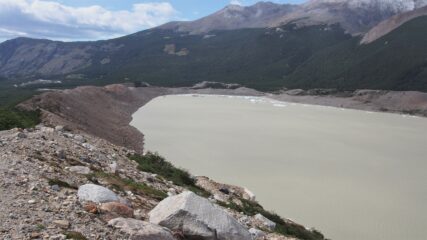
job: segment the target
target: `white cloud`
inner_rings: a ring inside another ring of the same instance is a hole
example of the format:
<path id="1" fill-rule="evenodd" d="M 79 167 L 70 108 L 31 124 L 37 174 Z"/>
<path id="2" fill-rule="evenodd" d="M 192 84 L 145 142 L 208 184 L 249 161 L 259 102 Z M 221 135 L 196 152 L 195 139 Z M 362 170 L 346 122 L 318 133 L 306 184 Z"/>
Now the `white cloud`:
<path id="1" fill-rule="evenodd" d="M 243 2 L 240 0 L 231 0 L 230 3 L 230 4 L 235 5 L 243 5 Z"/>
<path id="2" fill-rule="evenodd" d="M 45 0 L 0 0 L 0 39 L 22 36 L 67 40 L 76 40 L 99 39 L 115 37 L 135 32 L 144 29 L 153 27 L 177 18 L 177 12 L 169 2 L 162 2 L 142 3 L 134 4 L 131 10 L 112 11 L 96 5 L 84 7 L 72 7 L 61 4 L 57 2 Z"/>

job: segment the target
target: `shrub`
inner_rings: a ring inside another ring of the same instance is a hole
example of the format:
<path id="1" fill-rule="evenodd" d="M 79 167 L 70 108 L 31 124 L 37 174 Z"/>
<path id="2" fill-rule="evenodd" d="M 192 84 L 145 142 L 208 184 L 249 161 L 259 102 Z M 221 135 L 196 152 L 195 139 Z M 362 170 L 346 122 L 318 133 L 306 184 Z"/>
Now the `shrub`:
<path id="1" fill-rule="evenodd" d="M 64 234 L 66 237 L 66 239 L 83 240 L 87 240 L 87 239 L 84 235 L 79 232 L 71 231 L 67 232 L 64 233 Z"/>
<path id="2" fill-rule="evenodd" d="M 276 227 L 274 231 L 282 235 L 295 237 L 299 239 L 308 240 L 323 240 L 324 236 L 319 232 L 314 230 L 314 231 L 307 230 L 304 226 L 298 224 L 283 220 L 280 216 L 264 209 L 260 204 L 256 202 L 243 199 L 238 199 L 242 202 L 241 206 L 233 202 L 227 203 L 219 202 L 219 205 L 230 208 L 239 212 L 242 212 L 247 215 L 251 216 L 255 215 L 259 213 L 270 220 L 276 223 Z"/>
<path id="3" fill-rule="evenodd" d="M 6 130 L 14 128 L 28 128 L 33 127 L 39 123 L 40 123 L 40 112 L 38 111 L 25 111 L 14 108 L 0 108 L 0 130 Z"/>
<path id="4" fill-rule="evenodd" d="M 52 185 L 57 185 L 61 187 L 73 189 L 77 189 L 76 187 L 72 186 L 68 183 L 59 179 L 55 178 L 56 179 L 48 179 L 48 181 L 49 185 L 54 186 Z"/>
<path id="5" fill-rule="evenodd" d="M 139 165 L 138 168 L 142 171 L 157 174 L 162 177 L 169 181 L 171 181 L 176 185 L 180 186 L 185 187 L 189 190 L 194 192 L 199 195 L 206 197 L 211 195 L 203 189 L 195 185 L 195 181 L 187 171 L 174 167 L 171 163 L 167 161 L 161 156 L 156 153 L 149 152 L 143 156 L 138 154 L 136 154 L 129 156 L 129 159 L 136 161 Z"/>

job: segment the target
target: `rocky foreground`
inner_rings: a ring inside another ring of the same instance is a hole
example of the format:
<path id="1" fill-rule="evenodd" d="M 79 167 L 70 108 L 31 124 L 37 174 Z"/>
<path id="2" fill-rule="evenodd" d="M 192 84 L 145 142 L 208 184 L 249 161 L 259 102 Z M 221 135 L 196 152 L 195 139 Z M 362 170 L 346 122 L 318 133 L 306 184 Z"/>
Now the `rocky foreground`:
<path id="1" fill-rule="evenodd" d="M 324 239 L 320 233 L 268 212 L 256 203 L 254 195 L 248 190 L 240 187 L 217 183 L 205 177 L 186 177 L 185 172 L 174 168 L 154 154 L 138 155 L 135 151 L 115 145 L 103 139 L 82 133 L 71 132 L 67 127 L 40 125 L 33 129 L 14 129 L 0 133 L 0 239 L 167 239 Z"/>

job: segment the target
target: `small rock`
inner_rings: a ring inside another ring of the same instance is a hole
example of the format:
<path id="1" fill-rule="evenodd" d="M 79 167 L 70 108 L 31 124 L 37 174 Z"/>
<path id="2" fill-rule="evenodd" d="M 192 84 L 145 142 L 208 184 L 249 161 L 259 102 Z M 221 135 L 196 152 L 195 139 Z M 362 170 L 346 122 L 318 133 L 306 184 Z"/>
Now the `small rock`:
<path id="1" fill-rule="evenodd" d="M 65 229 L 69 228 L 70 224 L 69 221 L 65 220 L 54 220 L 53 223 L 59 227 Z"/>
<path id="2" fill-rule="evenodd" d="M 134 211 L 134 217 L 135 219 L 139 219 L 140 220 L 145 218 L 146 216 L 146 215 L 143 210 L 139 209 L 138 209 Z"/>
<path id="3" fill-rule="evenodd" d="M 49 237 L 49 240 L 64 240 L 66 239 L 66 235 L 62 234 L 57 234 L 59 235 L 56 235 Z"/>
<path id="4" fill-rule="evenodd" d="M 230 192 L 227 188 L 220 188 L 219 191 L 227 195 L 231 193 Z"/>
<path id="5" fill-rule="evenodd" d="M 119 201 L 119 199 L 115 193 L 108 189 L 104 187 L 98 185 L 92 184 L 86 184 L 79 187 L 78 192 L 77 194 L 80 201 L 90 201 L 96 203 L 101 203 Z"/>
<path id="6" fill-rule="evenodd" d="M 79 135 L 74 135 L 74 139 L 79 142 L 81 143 L 85 143 L 86 141 L 86 140 L 83 136 Z"/>
<path id="7" fill-rule="evenodd" d="M 251 234 L 253 238 L 253 239 L 257 239 L 262 238 L 266 236 L 266 233 L 258 229 L 254 228 L 250 228 L 249 231 Z"/>
<path id="8" fill-rule="evenodd" d="M 32 232 L 30 236 L 31 239 L 36 239 L 41 237 L 43 235 L 41 233 L 37 232 Z"/>
<path id="9" fill-rule="evenodd" d="M 116 218 L 109 221 L 108 225 L 119 229 L 123 232 L 129 234 L 135 240 L 175 240 L 175 239 L 170 231 L 157 225 L 139 220 L 128 218 Z"/>
<path id="10" fill-rule="evenodd" d="M 80 156 L 80 161 L 92 164 L 95 162 L 90 159 L 88 158 L 90 157 L 84 156 Z"/>
<path id="11" fill-rule="evenodd" d="M 248 216 L 245 215 L 241 217 L 237 220 L 241 223 L 247 225 L 248 224 L 250 220 Z"/>
<path id="12" fill-rule="evenodd" d="M 87 149 L 91 151 L 94 151 L 95 149 L 95 147 L 88 143 L 83 143 L 82 146 Z"/>
<path id="13" fill-rule="evenodd" d="M 226 198 L 219 194 L 214 194 L 213 196 L 213 200 L 214 199 L 217 201 L 223 202 L 227 202 L 227 198 Z"/>
<path id="14" fill-rule="evenodd" d="M 41 133 L 42 132 L 50 133 L 54 132 L 54 129 L 50 127 L 42 126 L 40 128 Z"/>
<path id="15" fill-rule="evenodd" d="M 57 150 L 56 153 L 56 154 L 58 158 L 63 160 L 66 159 L 66 154 L 64 150 L 60 149 L 61 150 Z"/>
<path id="16" fill-rule="evenodd" d="M 36 202 L 36 200 L 32 199 L 27 202 L 30 204 L 35 204 Z"/>
<path id="17" fill-rule="evenodd" d="M 60 191 L 60 187 L 59 186 L 55 184 L 56 185 L 52 185 L 51 188 L 53 191 Z"/>
<path id="18" fill-rule="evenodd" d="M 84 205 L 83 207 L 85 211 L 91 213 L 95 214 L 98 213 L 98 209 L 97 205 L 91 202 L 89 202 L 85 204 Z"/>
<path id="19" fill-rule="evenodd" d="M 243 198 L 247 200 L 254 201 L 255 201 L 256 197 L 255 194 L 251 192 L 251 191 L 246 188 L 244 188 L 244 191 Z"/>
<path id="20" fill-rule="evenodd" d="M 101 204 L 100 208 L 101 212 L 109 213 L 112 214 L 124 217 L 131 218 L 134 216 L 133 213 L 133 209 L 129 207 L 124 204 L 117 202 L 107 202 L 109 203 L 105 203 Z"/>
<path id="21" fill-rule="evenodd" d="M 275 229 L 276 225 L 276 223 L 270 220 L 262 215 L 258 213 L 258 214 L 255 215 L 254 218 L 262 222 L 268 229 L 273 230 Z"/>
<path id="22" fill-rule="evenodd" d="M 55 127 L 55 131 L 59 131 L 60 132 L 64 131 L 64 127 L 59 125 Z"/>
<path id="23" fill-rule="evenodd" d="M 19 138 L 24 139 L 22 138 L 27 138 L 27 135 L 25 133 L 21 132 L 20 132 L 16 134 L 16 137 Z"/>
<path id="24" fill-rule="evenodd" d="M 91 172 L 90 168 L 89 168 L 85 166 L 73 166 L 69 168 L 69 171 L 72 172 L 79 174 L 86 175 L 91 173 Z"/>
<path id="25" fill-rule="evenodd" d="M 112 162 L 114 163 L 109 164 L 109 172 L 115 174 L 117 171 L 117 162 Z"/>

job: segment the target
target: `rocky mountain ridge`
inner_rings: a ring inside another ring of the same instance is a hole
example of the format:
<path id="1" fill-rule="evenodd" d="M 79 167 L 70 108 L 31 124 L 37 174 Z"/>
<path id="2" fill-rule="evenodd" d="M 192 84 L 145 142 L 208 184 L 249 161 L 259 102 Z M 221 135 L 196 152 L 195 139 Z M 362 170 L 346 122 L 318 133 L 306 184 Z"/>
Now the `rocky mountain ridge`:
<path id="1" fill-rule="evenodd" d="M 411 20 L 421 16 L 426 16 L 427 14 L 427 6 L 423 6 L 425 7 L 418 8 L 412 11 L 406 12 L 393 16 L 390 18 L 383 21 L 366 33 L 361 41 L 362 44 L 368 44 L 384 36 L 405 23 Z"/>
<path id="2" fill-rule="evenodd" d="M 424 15 L 425 1 L 388 1 L 384 0 L 334 1 L 309 1 L 300 5 L 283 5 L 263 2 L 247 7 L 232 5 L 210 16 L 191 22 L 172 23 L 119 38 L 103 41 L 70 43 L 22 38 L 7 41 L 0 44 L 0 82 L 4 87 L 0 94 L 0 100 L 10 99 L 23 93 L 29 95 L 38 89 L 59 88 L 70 88 L 82 85 L 103 85 L 127 82 L 145 82 L 156 86 L 175 87 L 190 86 L 201 81 L 235 83 L 262 91 L 276 91 L 283 88 L 294 89 L 334 88 L 340 90 L 369 89 L 403 91 L 427 91 L 425 43 L 427 36 L 423 30 L 427 24 L 427 19 Z M 46 79 L 59 84 L 21 85 L 39 79 Z M 359 33 L 370 31 L 362 42 Z"/>
<path id="3" fill-rule="evenodd" d="M 355 35 L 363 34 L 380 22 L 394 15 L 414 10 L 427 5 L 427 1 L 423 0 L 399 0 L 395 1 L 383 0 L 312 0 L 300 5 L 282 4 L 278 4 L 270 2 L 260 2 L 252 6 L 230 5 L 217 12 L 198 20 L 187 22 L 176 22 L 168 23 L 159 27 L 162 29 L 170 29 L 181 32 L 189 32 L 193 34 L 198 34 L 207 33 L 214 30 L 230 30 L 244 28 L 278 27 L 292 22 L 300 26 L 306 26 L 324 24 L 339 24 L 348 32 Z"/>

